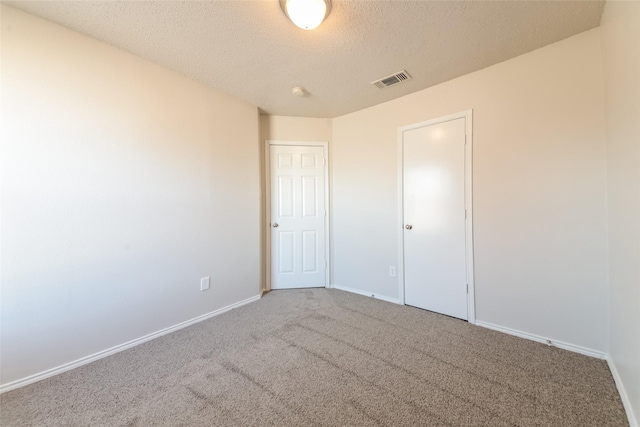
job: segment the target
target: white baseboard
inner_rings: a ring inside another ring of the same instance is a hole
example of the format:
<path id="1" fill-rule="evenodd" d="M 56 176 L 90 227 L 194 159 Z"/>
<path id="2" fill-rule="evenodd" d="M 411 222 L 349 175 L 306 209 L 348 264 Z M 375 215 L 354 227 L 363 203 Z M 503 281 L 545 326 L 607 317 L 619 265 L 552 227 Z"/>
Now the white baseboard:
<path id="1" fill-rule="evenodd" d="M 151 340 L 216 316 L 260 299 L 262 295 L 255 296 L 183 322 L 130 341 L 93 354 L 59 366 L 0 386 L 0 394 L 11 390 L 16 389 L 73 369 L 141 344 Z"/>
<path id="2" fill-rule="evenodd" d="M 544 337 L 508 328 L 477 320 L 475 324 L 479 326 L 494 330 L 500 332 L 553 346 L 581 354 L 606 360 L 613 377 L 617 389 L 621 398 L 627 417 L 630 427 L 640 427 L 640 425 L 634 413 L 631 403 L 615 365 L 609 354 L 599 351 L 568 343 L 549 339 Z"/>
<path id="3" fill-rule="evenodd" d="M 361 290 L 343 286 L 332 284 L 330 288 L 344 291 L 361 295 L 366 296 L 385 301 L 397 304 L 400 304 L 399 299 L 387 297 L 382 295 L 372 293 Z"/>
<path id="4" fill-rule="evenodd" d="M 529 333 L 501 326 L 478 320 L 476 320 L 475 324 L 482 327 L 527 339 L 567 350 L 584 355 L 601 359 L 607 359 L 608 355 L 604 352 L 552 339 Z"/>
<path id="5" fill-rule="evenodd" d="M 611 358 L 609 354 L 606 358 L 609 368 L 611 372 L 618 391 L 625 409 L 627 417 L 630 427 L 640 427 L 640 423 L 635 415 L 630 399 L 626 392 L 626 390 L 612 358 Z"/>

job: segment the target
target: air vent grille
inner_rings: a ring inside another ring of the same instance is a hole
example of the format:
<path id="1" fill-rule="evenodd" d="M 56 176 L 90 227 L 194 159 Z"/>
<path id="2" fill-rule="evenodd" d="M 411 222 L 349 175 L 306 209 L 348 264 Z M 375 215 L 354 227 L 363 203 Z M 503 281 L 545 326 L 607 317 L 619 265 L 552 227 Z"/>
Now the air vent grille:
<path id="1" fill-rule="evenodd" d="M 400 83 L 407 80 L 411 79 L 411 77 L 405 69 L 401 71 L 393 74 L 383 78 L 370 83 L 381 89 Z"/>

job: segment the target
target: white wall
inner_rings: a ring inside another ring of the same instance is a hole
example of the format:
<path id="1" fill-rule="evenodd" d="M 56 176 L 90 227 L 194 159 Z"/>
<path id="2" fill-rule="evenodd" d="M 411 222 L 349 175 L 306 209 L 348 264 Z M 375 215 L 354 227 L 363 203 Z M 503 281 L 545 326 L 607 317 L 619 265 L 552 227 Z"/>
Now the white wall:
<path id="1" fill-rule="evenodd" d="M 5 384 L 100 351 L 257 295 L 260 286 L 259 143 L 257 108 L 95 40 L 2 5 L 2 223 L 2 291 L 1 382 Z M 199 290 L 199 278 L 211 275 L 213 288 L 205 293 Z"/>
<path id="2" fill-rule="evenodd" d="M 633 425 L 638 425 L 640 414 L 640 24 L 640 2 L 617 2 L 607 1 L 601 23 L 603 42 L 604 77 L 606 102 L 607 137 L 608 205 L 610 298 L 610 354 L 628 399 L 627 408 Z"/>
<path id="3" fill-rule="evenodd" d="M 397 214 L 397 127 L 473 108 L 473 154 L 476 312 L 478 320 L 603 352 L 607 351 L 607 313 L 605 132 L 600 29 L 594 29 L 494 66 L 396 100 L 334 119 L 332 150 L 333 191 L 334 283 L 391 298 L 398 298 L 398 282 L 388 275 L 388 267 L 399 263 L 397 256 L 399 218 Z"/>

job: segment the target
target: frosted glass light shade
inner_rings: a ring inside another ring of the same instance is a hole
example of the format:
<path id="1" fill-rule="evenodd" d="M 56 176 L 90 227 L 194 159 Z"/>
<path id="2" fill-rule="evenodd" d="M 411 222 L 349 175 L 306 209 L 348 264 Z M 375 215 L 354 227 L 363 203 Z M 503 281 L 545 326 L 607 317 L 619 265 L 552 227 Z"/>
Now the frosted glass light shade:
<path id="1" fill-rule="evenodd" d="M 280 5 L 284 12 L 295 25 L 306 30 L 311 30 L 317 28 L 329 14 L 331 8 L 331 4 L 330 0 L 280 0 Z"/>

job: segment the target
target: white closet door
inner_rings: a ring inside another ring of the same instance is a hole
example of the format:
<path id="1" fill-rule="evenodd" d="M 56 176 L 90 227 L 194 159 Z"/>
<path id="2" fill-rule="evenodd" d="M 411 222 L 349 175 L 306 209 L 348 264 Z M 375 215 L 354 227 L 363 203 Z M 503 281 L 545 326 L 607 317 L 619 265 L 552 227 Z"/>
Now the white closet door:
<path id="1" fill-rule="evenodd" d="M 465 233 L 465 118 L 453 120 L 409 130 L 403 132 L 403 163 L 404 281 L 405 303 L 414 306 L 467 320 L 467 283 Z"/>

